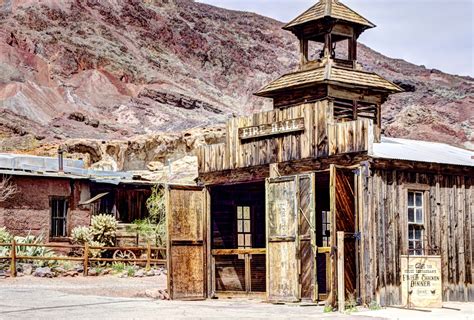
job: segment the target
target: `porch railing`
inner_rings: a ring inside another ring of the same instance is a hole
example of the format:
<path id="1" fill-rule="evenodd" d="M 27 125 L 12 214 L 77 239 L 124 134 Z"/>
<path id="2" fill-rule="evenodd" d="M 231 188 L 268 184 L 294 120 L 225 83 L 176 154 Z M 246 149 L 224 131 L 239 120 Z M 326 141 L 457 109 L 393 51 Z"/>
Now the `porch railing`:
<path id="1" fill-rule="evenodd" d="M 266 292 L 266 249 L 215 249 L 211 251 L 212 289 L 213 293 L 241 293 L 245 294 L 254 293 L 262 293 Z"/>

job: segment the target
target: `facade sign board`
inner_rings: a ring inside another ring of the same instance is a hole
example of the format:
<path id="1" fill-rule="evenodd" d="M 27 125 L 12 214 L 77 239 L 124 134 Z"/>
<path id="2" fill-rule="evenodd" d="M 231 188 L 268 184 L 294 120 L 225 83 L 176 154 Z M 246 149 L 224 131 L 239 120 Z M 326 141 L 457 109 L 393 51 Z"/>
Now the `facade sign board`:
<path id="1" fill-rule="evenodd" d="M 262 125 L 249 127 L 239 128 L 239 138 L 242 140 L 252 139 L 271 136 L 276 135 L 297 132 L 304 131 L 305 127 L 304 122 L 304 118 L 297 118 L 283 121 L 279 121 Z"/>
<path id="2" fill-rule="evenodd" d="M 402 304 L 407 305 L 410 307 L 433 308 L 442 308 L 442 290 L 441 267 L 441 256 L 401 256 Z"/>

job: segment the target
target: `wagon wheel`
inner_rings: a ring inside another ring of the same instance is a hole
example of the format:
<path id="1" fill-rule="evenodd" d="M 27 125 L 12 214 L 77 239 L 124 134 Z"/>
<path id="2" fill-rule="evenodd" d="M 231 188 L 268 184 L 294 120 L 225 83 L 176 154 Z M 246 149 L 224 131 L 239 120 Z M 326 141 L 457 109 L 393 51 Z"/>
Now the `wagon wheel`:
<path id="1" fill-rule="evenodd" d="M 129 250 L 116 250 L 113 255 L 113 259 L 136 259 L 136 256 L 134 252 Z M 136 263 L 135 261 L 123 261 L 123 263 L 133 265 L 137 264 Z"/>

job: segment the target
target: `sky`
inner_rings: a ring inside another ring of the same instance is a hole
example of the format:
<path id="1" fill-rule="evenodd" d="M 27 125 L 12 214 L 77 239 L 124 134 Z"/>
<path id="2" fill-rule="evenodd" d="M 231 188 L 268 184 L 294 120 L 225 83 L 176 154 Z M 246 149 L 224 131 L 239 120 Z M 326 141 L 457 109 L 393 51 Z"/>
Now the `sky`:
<path id="1" fill-rule="evenodd" d="M 452 74 L 474 76 L 474 0 L 343 0 L 342 2 L 375 24 L 377 28 L 364 32 L 358 40 L 384 55 L 394 58 L 400 58 L 415 64 L 437 69 Z M 283 22 L 288 22 L 316 3 L 318 0 L 198 0 L 198 1 L 229 9 L 254 12 L 263 15 L 271 17 Z"/>

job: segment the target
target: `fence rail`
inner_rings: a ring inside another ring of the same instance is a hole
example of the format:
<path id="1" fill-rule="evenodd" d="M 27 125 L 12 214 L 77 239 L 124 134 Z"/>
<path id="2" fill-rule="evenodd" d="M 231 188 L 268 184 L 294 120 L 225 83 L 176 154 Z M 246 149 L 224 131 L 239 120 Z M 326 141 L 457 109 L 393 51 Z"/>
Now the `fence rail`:
<path id="1" fill-rule="evenodd" d="M 72 261 L 83 262 L 84 272 L 84 276 L 87 276 L 90 262 L 117 262 L 140 263 L 146 263 L 146 269 L 151 269 L 151 264 L 160 265 L 166 265 L 167 260 L 153 258 L 153 252 L 157 252 L 164 257 L 166 256 L 166 247 L 153 247 L 148 243 L 146 247 L 132 246 L 123 247 L 117 246 L 112 247 L 81 245 L 57 244 L 24 244 L 13 241 L 10 243 L 0 243 L 0 247 L 10 247 L 10 256 L 0 256 L 0 260 L 10 260 L 10 272 L 12 277 L 15 277 L 17 273 L 16 266 L 18 260 L 58 261 Z M 81 251 L 81 256 L 76 257 L 72 256 L 52 256 L 48 257 L 44 256 L 31 256 L 17 255 L 16 249 L 19 247 L 38 247 L 75 250 L 80 249 Z M 121 252 L 129 251 L 130 252 L 146 252 L 146 258 L 129 258 L 125 257 L 115 258 L 116 257 L 110 258 L 94 257 L 90 256 L 91 251 L 96 251 L 94 250 Z"/>

